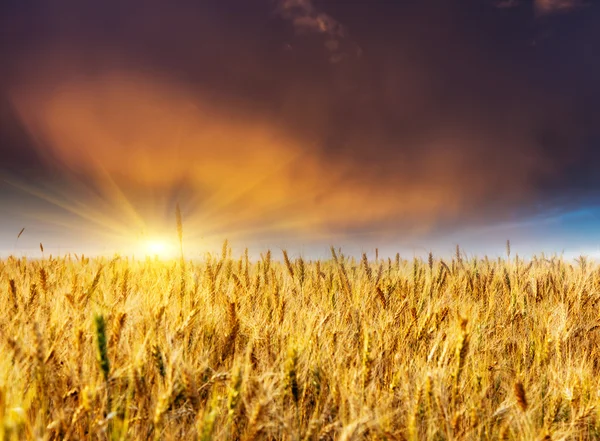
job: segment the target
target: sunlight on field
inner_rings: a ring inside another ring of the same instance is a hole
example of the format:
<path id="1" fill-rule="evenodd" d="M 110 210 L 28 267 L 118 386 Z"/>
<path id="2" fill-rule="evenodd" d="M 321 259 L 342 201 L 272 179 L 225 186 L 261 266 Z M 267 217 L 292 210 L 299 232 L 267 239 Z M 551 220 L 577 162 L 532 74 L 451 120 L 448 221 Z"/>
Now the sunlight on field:
<path id="1" fill-rule="evenodd" d="M 143 240 L 141 244 L 141 253 L 146 257 L 165 259 L 172 259 L 177 257 L 177 246 L 174 241 L 163 237 L 152 237 Z"/>

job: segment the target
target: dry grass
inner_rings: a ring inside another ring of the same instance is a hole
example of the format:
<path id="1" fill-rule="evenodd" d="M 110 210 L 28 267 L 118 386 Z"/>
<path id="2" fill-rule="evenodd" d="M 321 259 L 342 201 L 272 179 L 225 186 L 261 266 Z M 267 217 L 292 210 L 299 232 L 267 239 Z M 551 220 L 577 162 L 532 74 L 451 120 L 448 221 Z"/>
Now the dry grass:
<path id="1" fill-rule="evenodd" d="M 332 260 L 309 262 L 283 253 L 280 262 L 272 259 L 270 251 L 254 263 L 246 255 L 234 260 L 226 243 L 220 256 L 196 263 L 179 259 L 169 262 L 71 258 L 34 261 L 12 258 L 0 262 L 0 439 L 173 440 L 456 440 L 479 439 L 577 440 L 600 439 L 600 342 L 599 333 L 600 267 L 582 261 L 574 266 L 559 259 L 466 260 L 459 251 L 452 261 L 444 262 L 431 256 L 425 261 L 351 259 L 332 249 Z"/>

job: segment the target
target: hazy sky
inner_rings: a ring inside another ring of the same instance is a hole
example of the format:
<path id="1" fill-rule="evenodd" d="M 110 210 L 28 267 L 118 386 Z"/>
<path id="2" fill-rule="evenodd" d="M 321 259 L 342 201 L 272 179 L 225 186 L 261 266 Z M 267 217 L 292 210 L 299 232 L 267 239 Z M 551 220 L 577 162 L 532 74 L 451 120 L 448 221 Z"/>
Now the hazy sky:
<path id="1" fill-rule="evenodd" d="M 516 250 L 595 254 L 600 248 L 599 196 L 600 185 L 600 3 L 592 1 L 556 0 L 363 0 L 190 0 L 169 2 L 154 0 L 7 0 L 0 7 L 0 253 L 39 253 L 38 243 L 55 252 L 126 251 L 140 235 L 173 234 L 175 203 L 181 204 L 189 248 L 212 246 L 227 236 L 237 247 L 289 247 L 306 254 L 317 253 L 331 244 L 361 249 L 448 251 L 457 242 L 473 253 L 496 252 L 510 237 Z M 15 238 L 23 226 L 27 229 L 17 243 Z"/>

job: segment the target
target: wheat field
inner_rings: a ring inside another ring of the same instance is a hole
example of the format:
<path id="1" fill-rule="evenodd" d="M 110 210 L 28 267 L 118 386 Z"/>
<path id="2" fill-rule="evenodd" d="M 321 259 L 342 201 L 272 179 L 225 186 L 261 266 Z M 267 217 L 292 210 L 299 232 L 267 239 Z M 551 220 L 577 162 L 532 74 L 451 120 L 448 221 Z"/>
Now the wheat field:
<path id="1" fill-rule="evenodd" d="M 453 259 L 372 259 L 347 257 L 336 249 L 329 260 L 313 261 L 268 251 L 255 260 L 234 256 L 226 242 L 222 252 L 199 261 L 178 259 L 170 261 L 95 258 L 80 256 L 34 260 L 11 257 L 0 262 L 0 438 L 4 440 L 316 440 L 583 440 L 600 439 L 600 316 L 600 267 L 582 258 L 576 262 L 540 257 L 527 261 L 509 255 L 506 259 L 466 258 L 459 250 Z"/>

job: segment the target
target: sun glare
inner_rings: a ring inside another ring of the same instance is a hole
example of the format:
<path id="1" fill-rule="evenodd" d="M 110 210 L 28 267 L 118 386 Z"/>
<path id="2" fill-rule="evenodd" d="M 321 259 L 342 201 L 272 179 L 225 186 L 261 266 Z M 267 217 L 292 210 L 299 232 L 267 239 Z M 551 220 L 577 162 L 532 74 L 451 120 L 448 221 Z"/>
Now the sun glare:
<path id="1" fill-rule="evenodd" d="M 170 259 L 175 257 L 176 253 L 176 249 L 175 244 L 167 239 L 158 237 L 153 237 L 145 240 L 142 245 L 142 251 L 145 256 L 148 257 L 163 259 Z"/>

